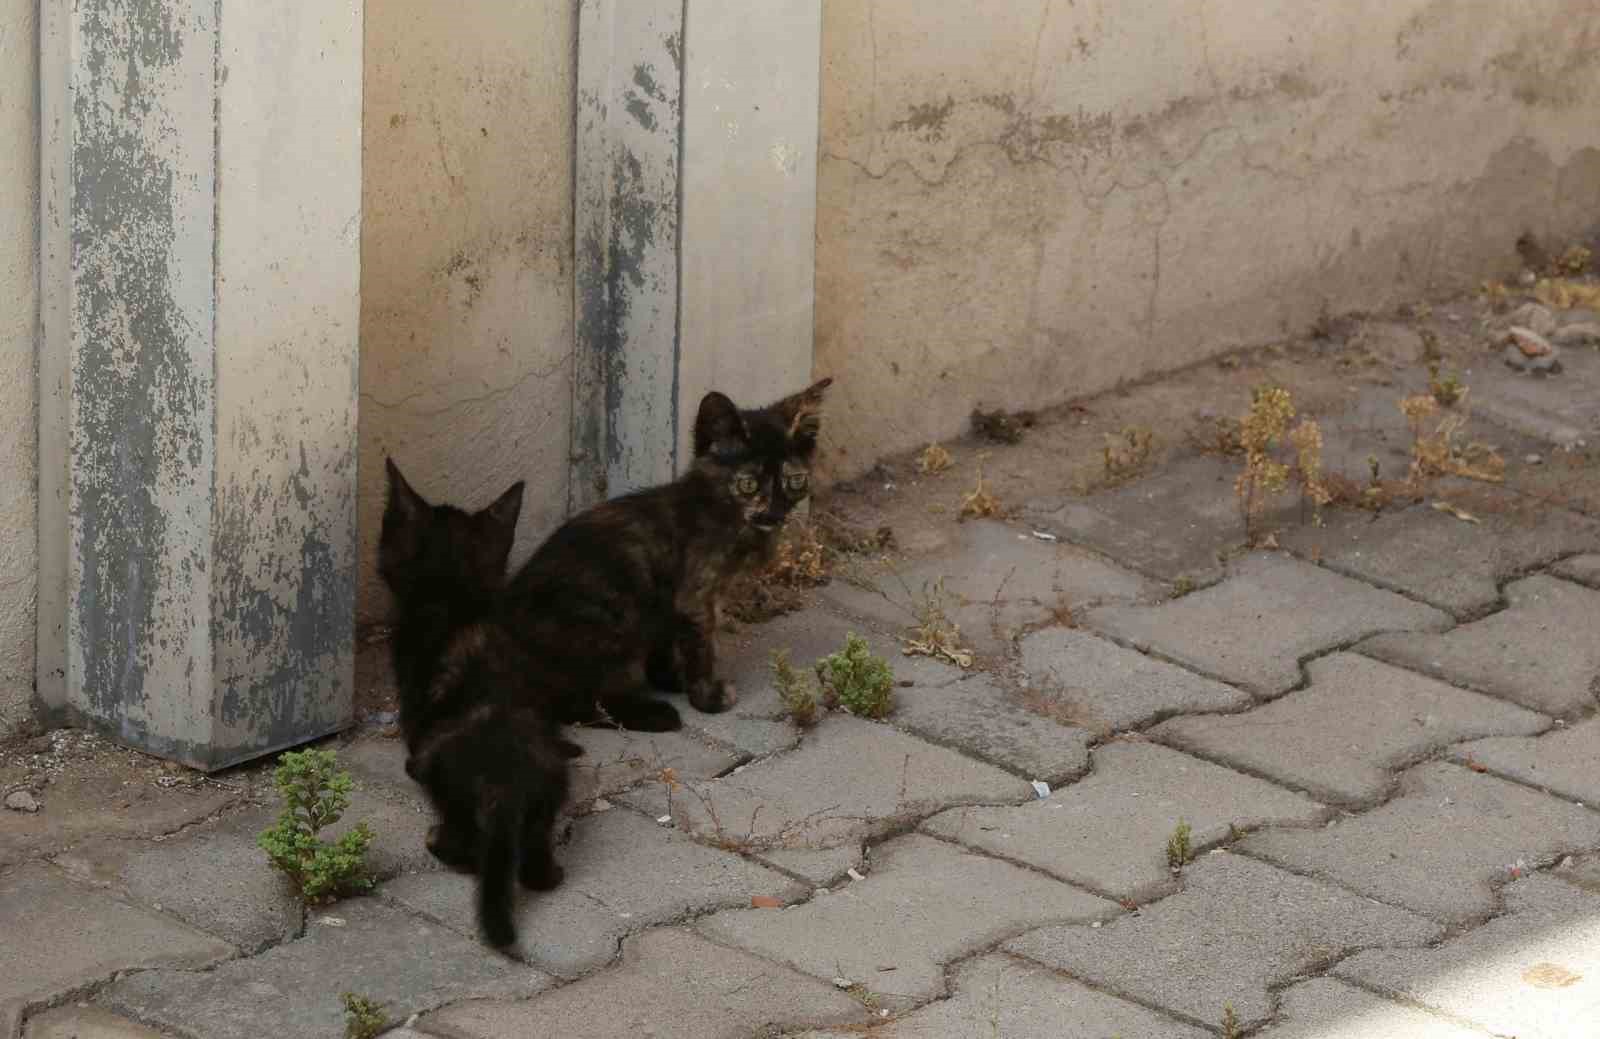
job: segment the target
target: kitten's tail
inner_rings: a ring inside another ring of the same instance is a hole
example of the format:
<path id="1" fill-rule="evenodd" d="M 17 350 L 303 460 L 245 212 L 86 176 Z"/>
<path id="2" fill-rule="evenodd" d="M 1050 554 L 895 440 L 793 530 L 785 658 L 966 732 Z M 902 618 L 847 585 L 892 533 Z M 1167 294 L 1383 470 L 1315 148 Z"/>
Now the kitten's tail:
<path id="1" fill-rule="evenodd" d="M 478 920 L 486 941 L 497 949 L 505 949 L 515 944 L 517 938 L 514 920 L 516 878 L 518 874 L 524 821 L 525 799 L 519 790 L 501 788 L 492 795 L 481 832 L 478 878 Z"/>

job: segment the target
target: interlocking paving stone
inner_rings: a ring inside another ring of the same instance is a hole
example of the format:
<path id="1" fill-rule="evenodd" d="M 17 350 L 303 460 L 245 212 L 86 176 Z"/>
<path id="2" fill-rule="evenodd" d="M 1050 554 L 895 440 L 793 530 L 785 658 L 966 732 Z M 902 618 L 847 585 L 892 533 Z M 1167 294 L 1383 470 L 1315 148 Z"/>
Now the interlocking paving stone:
<path id="1" fill-rule="evenodd" d="M 216 1039 L 340 1035 L 346 1018 L 339 994 L 351 990 L 381 1004 L 392 1019 L 403 1020 L 410 1014 L 474 995 L 528 996 L 550 986 L 551 979 L 434 924 L 365 898 L 342 902 L 310 914 L 304 937 L 249 959 L 230 961 L 209 972 L 157 970 L 128 975 L 97 994 L 94 1003 L 160 1028 Z"/>
<path id="2" fill-rule="evenodd" d="M 1380 807 L 1312 831 L 1271 831 L 1249 837 L 1240 849 L 1293 868 L 1330 879 L 1385 902 L 1402 905 L 1447 922 L 1463 923 L 1491 913 L 1496 907 L 1495 883 L 1508 877 L 1520 861 L 1522 870 L 1555 861 L 1564 853 L 1600 846 L 1600 815 L 1532 790 L 1443 761 L 1414 767 L 1400 776 L 1399 796 Z"/>
<path id="3" fill-rule="evenodd" d="M 87 838 L 146 838 L 171 833 L 224 810 L 237 800 L 240 794 L 208 784 L 167 789 L 157 784 L 157 776 L 128 782 L 122 769 L 101 773 L 97 769 L 84 776 L 68 772 L 40 793 L 41 810 L 34 813 L 0 810 L 0 869 L 34 858 L 44 857 Z M 164 771 L 159 778 L 171 778 Z"/>
<path id="4" fill-rule="evenodd" d="M 692 732 L 648 733 L 606 728 L 569 728 L 567 736 L 586 749 L 585 755 L 571 761 L 572 789 L 568 799 L 574 804 L 581 804 L 597 797 L 609 797 L 641 782 L 656 779 L 666 767 L 682 778 L 710 778 L 738 764 L 742 759 L 740 755 L 712 745 Z"/>
<path id="5" fill-rule="evenodd" d="M 212 824 L 196 827 L 158 844 L 109 839 L 88 843 L 56 857 L 55 862 L 75 878 L 124 890 L 133 901 L 175 916 L 208 933 L 224 939 L 248 954 L 296 935 L 302 923 L 301 904 L 287 878 L 271 868 L 256 841 L 257 835 L 275 821 L 275 811 L 256 810 L 232 815 Z"/>
<path id="6" fill-rule="evenodd" d="M 822 848 L 864 840 L 939 810 L 963 804 L 1019 802 L 1035 795 L 1030 784 L 1001 770 L 899 732 L 889 726 L 833 714 L 816 724 L 798 750 L 749 765 L 713 782 L 689 782 L 674 795 L 673 813 L 676 825 L 709 839 L 735 839 L 761 850 L 772 846 Z M 658 792 L 646 799 L 624 794 L 624 799 L 653 810 L 661 808 Z"/>
<path id="7" fill-rule="evenodd" d="M 1585 855 L 1568 856 L 1559 863 L 1553 872 L 1554 876 L 1596 894 L 1600 894 L 1600 853 L 1593 853 Z"/>
<path id="8" fill-rule="evenodd" d="M 1392 633 L 1371 638 L 1357 647 L 1361 652 L 1554 715 L 1571 715 L 1595 706 L 1597 699 L 1595 677 L 1600 671 L 1600 640 L 1594 639 L 1592 618 L 1600 614 L 1600 591 L 1541 575 L 1513 582 L 1504 589 L 1509 608 L 1442 634 Z"/>
<path id="9" fill-rule="evenodd" d="M 521 956 L 542 969 L 563 976 L 575 975 L 611 961 L 623 936 L 691 913 L 749 904 L 752 896 L 773 896 L 789 901 L 809 890 L 796 881 L 727 852 L 711 849 L 629 810 L 616 808 L 578 819 L 570 841 L 557 856 L 567 872 L 564 883 L 551 892 L 522 892 L 517 921 Z M 406 877 L 383 887 L 382 896 L 441 921 L 465 937 L 477 935 L 473 877 L 446 872 Z"/>
<path id="10" fill-rule="evenodd" d="M 1556 565 L 1553 569 L 1557 575 L 1593 587 L 1600 587 L 1600 555 L 1591 553 L 1571 558 Z"/>
<path id="11" fill-rule="evenodd" d="M 1085 1036 L 1125 1039 L 1210 1039 L 1211 1033 L 1100 992 L 1029 962 L 997 954 L 982 957 L 962 965 L 955 973 L 953 997 L 921 1008 L 870 1031 L 874 1039 L 959 1039 L 1000 1036 L 1006 1039 L 1062 1039 Z M 806 1032 L 794 1039 L 850 1039 L 851 1032 Z"/>
<path id="12" fill-rule="evenodd" d="M 1172 879 L 1165 852 L 1167 841 L 1181 820 L 1192 828 L 1191 843 L 1196 850 L 1227 838 L 1231 827 L 1313 823 L 1325 813 L 1320 805 L 1300 795 L 1161 746 L 1143 742 L 1114 742 L 1095 750 L 1093 774 L 1041 800 L 1014 808 L 957 808 L 941 814 L 923 825 L 930 832 L 1043 870 L 1053 875 L 1120 898 L 1145 899 L 1171 886 Z"/>
<path id="13" fill-rule="evenodd" d="M 1021 641 L 1022 666 L 1027 675 L 1029 692 L 1050 708 L 1050 713 L 1070 723 L 1103 734 L 1141 726 L 1169 715 L 1237 709 L 1250 704 L 1250 697 L 1239 690 L 1077 629 L 1051 628 L 1031 634 Z"/>
<path id="14" fill-rule="evenodd" d="M 1015 634 L 1028 626 L 1060 618 L 1089 603 L 1154 599 L 1162 593 L 1158 586 L 1072 545 L 1035 539 L 1027 529 L 991 520 L 977 520 L 962 524 L 960 540 L 952 550 L 915 561 L 896 573 L 873 576 L 875 590 L 836 580 L 823 590 L 823 598 L 845 612 L 873 620 L 897 632 L 913 622 L 925 587 L 943 578 L 946 597 L 945 612 L 960 628 L 965 642 L 983 655 L 999 654 Z"/>
<path id="15" fill-rule="evenodd" d="M 234 954 L 233 947 L 169 918 L 125 903 L 100 890 L 75 881 L 47 863 L 29 863 L 0 876 L 0 990 L 0 1037 L 14 1036 L 27 1006 L 102 980 L 126 969 L 164 966 L 203 967 Z"/>
<path id="16" fill-rule="evenodd" d="M 1391 783 L 1393 772 L 1452 742 L 1492 734 L 1526 735 L 1544 730 L 1549 719 L 1520 708 L 1355 654 L 1340 652 L 1309 662 L 1310 686 L 1247 713 L 1228 716 L 1195 716 L 1173 719 L 1151 730 L 1162 741 L 1284 782 L 1336 803 L 1361 803 L 1381 798 Z"/>
<path id="17" fill-rule="evenodd" d="M 165 1039 L 161 1034 L 128 1019 L 97 1008 L 71 1006 L 49 1011 L 30 1018 L 23 1033 L 23 1039 Z"/>
<path id="18" fill-rule="evenodd" d="M 850 869 L 860 867 L 866 859 L 861 846 L 856 844 L 846 844 L 835 848 L 823 849 L 776 849 L 755 855 L 762 862 L 801 877 L 816 885 L 825 885 L 846 874 Z"/>
<path id="19" fill-rule="evenodd" d="M 1054 784 L 1082 774 L 1088 768 L 1088 745 L 1092 737 L 1085 729 L 1071 727 L 1027 709 L 987 673 L 978 673 L 965 680 L 934 688 L 897 689 L 890 723 L 931 741 L 956 748 L 990 763 Z"/>
<path id="20" fill-rule="evenodd" d="M 1452 622 L 1443 612 L 1279 553 L 1254 553 L 1234 563 L 1225 581 L 1153 608 L 1105 607 L 1088 612 L 1086 625 L 1241 686 L 1260 696 L 1274 696 L 1292 687 L 1300 680 L 1299 661 L 1308 656 L 1382 631 L 1445 628 Z"/>
<path id="21" fill-rule="evenodd" d="M 1368 950 L 1336 966 L 1336 975 L 1498 1034 L 1525 1039 L 1580 1039 L 1591 1034 L 1600 1009 L 1600 897 L 1543 874 L 1520 879 L 1505 888 L 1506 913 L 1434 949 Z"/>
<path id="22" fill-rule="evenodd" d="M 865 987 L 891 1007 L 928 999 L 943 994 L 942 965 L 1030 924 L 1099 918 L 1114 912 L 1117 905 L 1033 872 L 920 835 L 908 835 L 883 844 L 874 854 L 871 874 L 832 893 L 781 911 L 755 909 L 720 913 L 700 921 L 696 928 L 711 940 L 732 944 L 824 979 L 842 977 Z"/>
<path id="23" fill-rule="evenodd" d="M 1319 978 L 1294 985 L 1281 993 L 1276 1022 L 1259 1033 L 1260 1039 L 1485 1039 L 1483 1033 L 1416 1009 L 1385 1000 L 1337 980 Z"/>
<path id="24" fill-rule="evenodd" d="M 753 1035 L 771 1036 L 777 1029 L 850 1024 L 867 1020 L 868 1012 L 861 1004 L 825 981 L 809 978 L 757 957 L 715 945 L 681 928 L 656 928 L 626 941 L 620 965 L 525 1002 L 466 1001 L 423 1018 L 419 1025 L 431 1033 L 458 1039 L 503 1039 L 508 1036 L 549 1036 L 564 1039 L 746 1039 Z"/>
<path id="25" fill-rule="evenodd" d="M 1440 926 L 1424 918 L 1234 854 L 1212 852 L 1185 869 L 1183 892 L 1095 928 L 1077 925 L 1042 928 L 1006 943 L 1004 949 L 1065 971 L 1103 989 L 1220 1027 L 1225 1004 L 1233 1006 L 1242 1027 L 1250 1027 L 1270 1016 L 1273 1003 L 1270 989 L 1356 948 L 1424 943 L 1440 934 Z"/>
<path id="26" fill-rule="evenodd" d="M 1458 761 L 1478 764 L 1498 773 L 1590 805 L 1600 805 L 1600 716 L 1574 725 L 1559 728 L 1540 738 L 1503 738 L 1478 740 L 1457 748 L 1454 755 Z"/>
<path id="27" fill-rule="evenodd" d="M 1461 616 L 1483 613 L 1499 602 L 1499 583 L 1562 555 L 1600 545 L 1600 524 L 1566 510 L 1524 500 L 1501 487 L 1476 492 L 1470 500 L 1451 495 L 1448 500 L 1480 519 L 1470 524 L 1427 504 L 1382 513 L 1375 517 L 1360 511 L 1332 510 L 1324 526 L 1296 525 L 1282 534 L 1283 545 L 1302 555 L 1311 555 L 1334 570 L 1409 594 Z"/>
<path id="28" fill-rule="evenodd" d="M 1600 354 L 1593 350 L 1568 349 L 1561 356 L 1563 370 L 1558 377 L 1538 377 L 1516 372 L 1501 364 L 1487 363 L 1481 365 L 1472 380 L 1473 412 L 1508 430 L 1564 447 L 1584 442 L 1595 443 L 1600 436 Z"/>
<path id="29" fill-rule="evenodd" d="M 1154 475 L 1084 499 L 1049 500 L 1024 505 L 1023 516 L 1027 522 L 1070 541 L 1093 548 L 1127 566 L 1170 582 L 1185 577 L 1201 583 L 1220 573 L 1219 555 L 1244 541 L 1238 505 L 1233 489 L 1239 466 L 1233 460 L 1206 455 L 1183 460 Z M 1268 524 L 1293 514 L 1289 503 L 1273 509 L 1267 517 Z"/>

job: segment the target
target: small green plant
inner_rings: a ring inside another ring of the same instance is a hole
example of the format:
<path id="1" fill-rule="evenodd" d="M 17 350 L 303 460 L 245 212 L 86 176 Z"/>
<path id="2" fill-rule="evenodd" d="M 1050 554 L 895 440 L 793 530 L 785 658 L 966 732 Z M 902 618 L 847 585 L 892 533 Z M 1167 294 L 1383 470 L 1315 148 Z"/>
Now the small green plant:
<path id="1" fill-rule="evenodd" d="M 923 655 L 953 664 L 963 669 L 970 668 L 974 662 L 973 651 L 963 646 L 959 626 L 949 617 L 946 604 L 955 602 L 956 597 L 944 587 L 944 577 L 924 583 L 920 596 L 906 590 L 913 600 L 910 609 L 916 621 L 908 636 L 902 638 L 904 655 Z"/>
<path id="2" fill-rule="evenodd" d="M 816 682 L 814 678 L 796 670 L 790 662 L 788 649 L 773 651 L 770 664 L 780 699 L 788 713 L 800 727 L 809 727 L 817 721 L 819 714 L 819 703 Z"/>
<path id="3" fill-rule="evenodd" d="M 389 1019 L 378 1002 L 351 992 L 345 992 L 341 996 L 346 1014 L 345 1039 L 375 1039 L 390 1023 Z"/>
<path id="4" fill-rule="evenodd" d="M 1467 388 L 1461 381 L 1458 374 L 1452 370 L 1441 375 L 1440 365 L 1436 363 L 1429 363 L 1429 391 L 1440 406 L 1447 408 L 1454 407 L 1466 394 Z"/>
<path id="5" fill-rule="evenodd" d="M 1192 830 L 1187 822 L 1180 820 L 1166 843 L 1166 856 L 1169 866 L 1176 872 L 1193 859 Z"/>
<path id="6" fill-rule="evenodd" d="M 1237 1015 L 1231 1004 L 1226 1004 L 1223 1009 L 1222 1020 L 1222 1032 L 1224 1039 L 1240 1039 L 1241 1030 Z"/>
<path id="7" fill-rule="evenodd" d="M 1240 439 L 1245 455 L 1245 469 L 1236 479 L 1235 488 L 1249 543 L 1255 544 L 1260 536 L 1259 523 L 1265 509 L 1268 496 L 1283 489 L 1290 474 L 1289 466 L 1275 460 L 1271 454 L 1284 437 L 1295 412 L 1290 394 L 1285 389 L 1263 386 L 1253 390 L 1251 408 L 1240 420 Z"/>
<path id="8" fill-rule="evenodd" d="M 892 708 L 894 678 L 891 667 L 885 660 L 872 654 L 866 640 L 852 632 L 847 635 L 845 648 L 818 661 L 815 666 L 818 680 L 824 692 L 824 702 L 837 702 L 851 713 L 863 717 L 877 719 L 886 716 Z"/>
<path id="9" fill-rule="evenodd" d="M 1173 590 L 1173 597 L 1176 598 L 1182 597 L 1192 593 L 1196 587 L 1194 579 L 1189 575 L 1185 574 L 1178 577 L 1174 583 Z"/>
<path id="10" fill-rule="evenodd" d="M 331 751 L 311 749 L 301 752 L 285 752 L 280 758 L 273 780 L 285 804 L 275 825 L 258 835 L 258 845 L 266 852 L 273 866 L 289 877 L 303 901 L 312 904 L 339 896 L 370 890 L 374 882 L 366 870 L 365 854 L 374 835 L 364 822 L 333 843 L 319 839 L 318 832 L 338 821 L 348 806 L 352 780 L 349 773 L 337 769 L 335 756 Z"/>

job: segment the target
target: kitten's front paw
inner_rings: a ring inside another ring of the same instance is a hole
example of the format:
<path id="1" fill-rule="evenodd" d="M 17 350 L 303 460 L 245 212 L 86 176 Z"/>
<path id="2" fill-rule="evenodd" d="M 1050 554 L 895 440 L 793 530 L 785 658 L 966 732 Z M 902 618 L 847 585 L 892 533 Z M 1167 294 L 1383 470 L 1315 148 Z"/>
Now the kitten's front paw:
<path id="1" fill-rule="evenodd" d="M 705 713 L 720 713 L 731 709 L 738 701 L 737 689 L 732 682 L 720 679 L 700 682 L 691 692 L 689 698 L 692 706 Z"/>

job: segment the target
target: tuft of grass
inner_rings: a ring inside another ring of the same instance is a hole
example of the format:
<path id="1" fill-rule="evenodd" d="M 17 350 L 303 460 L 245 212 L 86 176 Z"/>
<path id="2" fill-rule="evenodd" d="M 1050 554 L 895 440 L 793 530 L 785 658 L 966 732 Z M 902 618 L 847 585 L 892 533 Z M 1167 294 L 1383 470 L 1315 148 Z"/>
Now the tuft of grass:
<path id="1" fill-rule="evenodd" d="M 322 829 L 337 822 L 347 807 L 353 782 L 349 773 L 337 769 L 335 755 L 331 751 L 312 749 L 281 754 L 273 779 L 284 805 L 275 824 L 258 835 L 257 844 L 266 852 L 273 866 L 289 878 L 303 902 L 312 904 L 370 890 L 375 883 L 366 866 L 366 850 L 374 835 L 364 822 L 332 844 L 317 837 Z"/>
<path id="2" fill-rule="evenodd" d="M 969 517 L 990 517 L 998 515 L 1001 510 L 1001 503 L 986 487 L 982 471 L 981 454 L 977 467 L 977 486 L 973 491 L 963 496 L 957 519 L 965 519 Z"/>
<path id="3" fill-rule="evenodd" d="M 1441 375 L 1439 363 L 1430 363 L 1428 367 L 1429 375 L 1429 392 L 1441 407 L 1448 408 L 1454 407 L 1466 396 L 1467 388 L 1460 380 L 1459 375 L 1453 370 Z"/>
<path id="4" fill-rule="evenodd" d="M 352 992 L 344 992 L 341 997 L 346 1013 L 345 1039 L 375 1039 L 391 1022 L 381 1005 L 375 1001 Z"/>
<path id="5" fill-rule="evenodd" d="M 1486 482 L 1500 483 L 1504 480 L 1505 460 L 1492 449 L 1477 445 L 1459 445 L 1455 439 L 1466 423 L 1466 414 L 1455 411 L 1439 419 L 1440 405 L 1431 393 L 1404 397 L 1398 404 L 1406 419 L 1413 437 L 1411 466 L 1408 481 L 1413 488 L 1422 489 L 1431 478 L 1442 475 L 1454 475 Z"/>
<path id="6" fill-rule="evenodd" d="M 1177 871 L 1193 860 L 1192 829 L 1186 821 L 1180 820 L 1168 839 L 1165 850 L 1168 864 L 1172 870 Z"/>
<path id="7" fill-rule="evenodd" d="M 1573 244 L 1566 249 L 1562 256 L 1557 259 L 1555 266 L 1561 272 L 1572 275 L 1578 275 L 1584 273 L 1589 267 L 1594 256 L 1590 249 L 1580 244 Z"/>
<path id="8" fill-rule="evenodd" d="M 788 649 L 773 651 L 770 664 L 780 699 L 789 715 L 803 728 L 815 724 L 819 716 L 819 703 L 817 687 L 814 678 L 796 670 L 790 662 Z"/>
<path id="9" fill-rule="evenodd" d="M 1237 1015 L 1231 1004 L 1226 1004 L 1223 1009 L 1222 1020 L 1222 1029 L 1223 1039 L 1240 1039 L 1242 1032 Z"/>
<path id="10" fill-rule="evenodd" d="M 1289 391 L 1277 387 L 1261 386 L 1253 390 L 1251 407 L 1239 420 L 1239 434 L 1245 455 L 1245 468 L 1236 479 L 1235 488 L 1248 542 L 1253 545 L 1262 540 L 1264 534 L 1259 528 L 1268 498 L 1285 487 L 1290 473 L 1289 466 L 1274 459 L 1272 453 L 1286 435 L 1289 420 L 1296 414 Z"/>
<path id="11" fill-rule="evenodd" d="M 1108 483 L 1121 481 L 1137 474 L 1145 468 L 1149 461 L 1154 445 L 1154 432 L 1148 428 L 1129 425 L 1116 434 L 1105 434 L 1103 449 L 1104 476 Z"/>
<path id="12" fill-rule="evenodd" d="M 960 628 L 948 615 L 946 604 L 953 597 L 945 588 L 942 576 L 936 581 L 924 583 L 920 596 L 913 596 L 912 611 L 915 618 L 915 624 L 909 636 L 902 639 L 904 655 L 921 655 L 951 663 L 963 669 L 969 669 L 975 660 L 972 651 L 962 645 Z"/>
<path id="13" fill-rule="evenodd" d="M 869 645 L 865 639 L 852 632 L 847 634 L 845 648 L 820 660 L 815 665 L 818 681 L 823 690 L 823 703 L 837 703 L 850 713 L 862 717 L 881 720 L 893 709 L 893 672 L 886 660 L 871 653 Z"/>
<path id="14" fill-rule="evenodd" d="M 942 472 L 947 469 L 954 463 L 950 454 L 944 447 L 937 443 L 931 443 L 921 454 L 917 463 L 918 471 L 925 475 L 932 475 Z"/>

